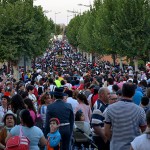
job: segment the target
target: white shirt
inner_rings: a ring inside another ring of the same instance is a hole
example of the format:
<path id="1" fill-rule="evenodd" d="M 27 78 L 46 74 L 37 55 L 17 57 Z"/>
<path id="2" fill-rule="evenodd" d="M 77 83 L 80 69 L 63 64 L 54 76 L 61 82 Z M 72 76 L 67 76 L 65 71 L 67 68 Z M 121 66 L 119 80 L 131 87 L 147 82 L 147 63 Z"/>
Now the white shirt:
<path id="1" fill-rule="evenodd" d="M 0 108 L 0 124 L 2 121 L 2 119 L 4 115 L 4 109 L 1 105 Z"/>
<path id="2" fill-rule="evenodd" d="M 50 85 L 49 88 L 50 88 L 50 92 L 53 92 L 54 91 L 56 86 L 54 85 Z"/>
<path id="3" fill-rule="evenodd" d="M 131 143 L 132 146 L 134 150 L 150 150 L 150 139 L 147 138 L 147 134 L 143 134 L 139 136 L 134 139 Z"/>
<path id="4" fill-rule="evenodd" d="M 72 88 L 72 84 L 68 83 L 67 83 L 63 86 L 67 86 L 69 90 L 70 89 Z"/>
<path id="5" fill-rule="evenodd" d="M 75 110 L 78 105 L 79 104 L 77 100 L 72 98 L 73 97 L 68 97 L 66 102 L 71 104 L 73 109 L 74 114 L 75 112 Z"/>
<path id="6" fill-rule="evenodd" d="M 38 83 L 42 77 L 43 76 L 39 75 L 37 77 Z"/>
<path id="7" fill-rule="evenodd" d="M 108 88 L 110 92 L 114 92 L 112 90 L 112 86 L 114 85 L 110 85 L 106 88 Z"/>
<path id="8" fill-rule="evenodd" d="M 35 95 L 33 94 L 29 94 L 28 97 L 30 99 L 33 101 L 34 101 L 34 106 L 37 112 L 38 109 L 37 102 L 36 99 L 37 101 L 37 99 Z"/>

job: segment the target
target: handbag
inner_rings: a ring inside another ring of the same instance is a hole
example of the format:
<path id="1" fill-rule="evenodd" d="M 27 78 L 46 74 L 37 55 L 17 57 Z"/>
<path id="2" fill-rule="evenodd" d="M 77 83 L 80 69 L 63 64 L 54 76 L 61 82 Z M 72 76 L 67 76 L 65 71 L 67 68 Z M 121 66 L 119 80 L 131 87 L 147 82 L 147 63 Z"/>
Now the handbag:
<path id="1" fill-rule="evenodd" d="M 29 150 L 29 146 L 30 142 L 28 138 L 24 136 L 23 137 L 22 127 L 21 125 L 20 129 L 20 133 L 19 136 L 14 136 L 8 139 L 8 141 L 7 141 L 5 150 Z"/>

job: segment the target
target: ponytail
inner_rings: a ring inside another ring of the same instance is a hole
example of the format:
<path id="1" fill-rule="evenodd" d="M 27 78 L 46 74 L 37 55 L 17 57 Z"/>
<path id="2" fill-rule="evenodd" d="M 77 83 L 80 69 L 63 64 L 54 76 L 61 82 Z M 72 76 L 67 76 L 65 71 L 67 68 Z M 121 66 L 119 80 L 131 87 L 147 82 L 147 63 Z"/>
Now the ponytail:
<path id="1" fill-rule="evenodd" d="M 21 109 L 20 116 L 21 118 L 23 123 L 28 127 L 30 128 L 34 126 L 34 122 L 31 116 L 29 111 L 27 109 L 23 109 L 22 111 Z"/>

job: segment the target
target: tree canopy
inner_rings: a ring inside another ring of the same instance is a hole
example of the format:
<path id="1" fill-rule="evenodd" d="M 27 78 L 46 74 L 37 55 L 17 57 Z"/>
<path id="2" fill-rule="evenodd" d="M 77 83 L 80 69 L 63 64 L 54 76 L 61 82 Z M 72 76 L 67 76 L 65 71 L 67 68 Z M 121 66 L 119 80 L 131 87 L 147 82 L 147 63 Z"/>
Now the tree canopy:
<path id="1" fill-rule="evenodd" d="M 31 0 L 5 0 L 0 3 L 0 23 L 1 21 L 0 28 L 0 61 L 10 61 L 16 63 L 18 62 L 21 57 L 25 55 L 25 56 L 29 58 L 33 58 L 42 54 L 48 46 L 48 42 L 50 37 L 50 35 L 53 31 L 54 34 L 54 23 L 50 18 L 50 20 L 45 16 L 43 11 L 41 7 L 39 6 L 33 6 L 33 1 Z"/>
<path id="2" fill-rule="evenodd" d="M 68 25 L 67 29 L 67 36 L 69 41 L 77 41 L 75 46 L 85 51 L 97 52 L 102 55 L 107 54 L 117 55 L 122 56 L 126 56 L 133 59 L 137 58 L 148 59 L 148 54 L 150 54 L 150 17 L 149 19 L 150 13 L 150 4 L 149 0 L 95 0 L 89 11 L 77 16 L 72 19 Z M 80 23 L 77 25 L 76 19 L 80 20 Z"/>

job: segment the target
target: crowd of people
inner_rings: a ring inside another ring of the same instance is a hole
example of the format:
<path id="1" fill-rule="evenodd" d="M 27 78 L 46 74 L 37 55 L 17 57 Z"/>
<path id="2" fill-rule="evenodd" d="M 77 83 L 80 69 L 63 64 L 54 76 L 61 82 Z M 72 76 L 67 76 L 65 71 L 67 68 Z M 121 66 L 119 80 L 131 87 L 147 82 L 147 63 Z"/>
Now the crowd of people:
<path id="1" fill-rule="evenodd" d="M 150 74 L 147 70 L 143 70 L 135 72 L 133 67 L 125 64 L 122 69 L 118 65 L 114 66 L 108 61 L 89 62 L 81 53 L 71 47 L 66 40 L 60 41 L 55 40 L 52 47 L 45 52 L 44 56 L 36 59 L 32 66 L 33 70 L 21 74 L 19 82 L 4 75 L 1 76 L 0 89 L 0 150 L 5 150 L 7 141 L 12 137 L 20 134 L 20 128 L 23 134 L 30 140 L 29 147 L 30 150 L 46 149 L 60 150 L 71 150 L 73 147 L 74 127 L 76 121 L 81 121 L 89 124 L 93 140 L 99 150 L 150 150 L 150 104 L 149 100 L 150 96 Z M 55 136 L 57 135 L 58 143 L 53 146 L 51 136 Z"/>

